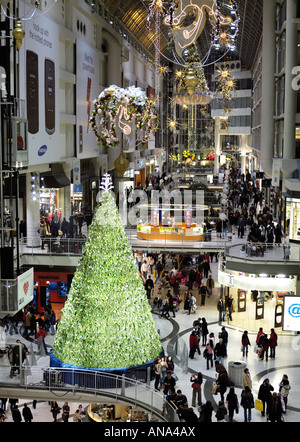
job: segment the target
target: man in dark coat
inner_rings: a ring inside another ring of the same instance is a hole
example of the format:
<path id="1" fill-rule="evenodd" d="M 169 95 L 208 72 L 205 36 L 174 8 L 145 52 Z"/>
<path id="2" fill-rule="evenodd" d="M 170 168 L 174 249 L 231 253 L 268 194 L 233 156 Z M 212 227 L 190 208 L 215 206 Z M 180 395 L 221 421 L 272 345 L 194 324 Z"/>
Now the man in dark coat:
<path id="1" fill-rule="evenodd" d="M 24 404 L 24 406 L 22 412 L 23 417 L 25 422 L 31 422 L 33 418 L 33 417 L 32 413 L 30 409 L 27 405 L 28 404 Z"/>
<path id="2" fill-rule="evenodd" d="M 22 417 L 17 405 L 15 405 L 12 411 L 12 418 L 15 423 L 23 422 L 22 421 Z"/>
<path id="3" fill-rule="evenodd" d="M 154 283 L 151 277 L 151 275 L 149 275 L 148 278 L 145 283 L 145 287 L 147 295 L 147 298 L 150 299 L 151 297 L 151 293 L 154 288 Z"/>

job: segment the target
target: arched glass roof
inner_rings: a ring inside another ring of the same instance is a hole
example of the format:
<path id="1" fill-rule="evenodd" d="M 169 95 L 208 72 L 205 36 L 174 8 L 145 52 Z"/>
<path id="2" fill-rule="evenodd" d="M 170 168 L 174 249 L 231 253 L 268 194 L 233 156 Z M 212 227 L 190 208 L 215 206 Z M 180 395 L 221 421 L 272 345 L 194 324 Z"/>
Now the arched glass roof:
<path id="1" fill-rule="evenodd" d="M 236 41 L 236 51 L 230 54 L 231 58 L 241 60 L 244 69 L 251 69 L 253 63 L 262 38 L 262 20 L 263 0 L 237 0 L 238 10 L 240 17 L 239 30 Z M 146 25 L 148 14 L 148 9 L 152 2 L 148 0 L 101 0 L 107 6 L 109 12 L 120 20 L 125 26 L 139 41 L 150 53 L 155 54 L 155 48 L 152 42 Z M 204 31 L 197 41 L 200 52 L 204 55 L 207 53 L 210 45 L 210 29 L 207 25 Z M 161 29 L 160 45 L 161 51 L 172 59 L 168 46 L 168 28 L 162 24 Z M 219 56 L 215 53 L 215 59 Z"/>

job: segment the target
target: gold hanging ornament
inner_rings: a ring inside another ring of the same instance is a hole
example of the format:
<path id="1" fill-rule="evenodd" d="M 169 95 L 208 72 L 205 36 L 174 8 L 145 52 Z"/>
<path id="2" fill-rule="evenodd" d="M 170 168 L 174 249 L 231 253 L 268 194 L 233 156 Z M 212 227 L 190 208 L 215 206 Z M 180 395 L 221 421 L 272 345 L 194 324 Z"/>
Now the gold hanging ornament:
<path id="1" fill-rule="evenodd" d="M 25 32 L 22 25 L 22 22 L 19 18 L 17 21 L 16 19 L 16 23 L 15 27 L 12 32 L 16 42 L 17 49 L 20 50 L 22 43 L 22 41 L 25 36 Z"/>
<path id="2" fill-rule="evenodd" d="M 127 158 L 125 156 L 123 152 L 123 150 L 121 150 L 121 152 L 118 158 L 115 160 L 114 165 L 120 176 L 123 181 L 124 172 L 127 170 L 129 166 L 129 162 Z"/>
<path id="3" fill-rule="evenodd" d="M 198 84 L 198 80 L 199 81 L 193 68 L 191 67 L 190 66 L 187 70 L 187 72 L 184 76 L 184 82 L 189 95 L 192 97 L 194 93 L 195 89 Z"/>

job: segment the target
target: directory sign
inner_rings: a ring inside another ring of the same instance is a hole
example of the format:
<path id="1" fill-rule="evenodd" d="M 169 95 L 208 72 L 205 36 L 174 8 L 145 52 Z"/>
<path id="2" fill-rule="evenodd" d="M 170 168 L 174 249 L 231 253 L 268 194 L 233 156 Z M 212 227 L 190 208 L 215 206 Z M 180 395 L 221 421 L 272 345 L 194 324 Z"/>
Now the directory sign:
<path id="1" fill-rule="evenodd" d="M 300 331 L 300 296 L 286 295 L 285 297 L 284 295 L 283 324 L 283 330 L 286 331 Z"/>

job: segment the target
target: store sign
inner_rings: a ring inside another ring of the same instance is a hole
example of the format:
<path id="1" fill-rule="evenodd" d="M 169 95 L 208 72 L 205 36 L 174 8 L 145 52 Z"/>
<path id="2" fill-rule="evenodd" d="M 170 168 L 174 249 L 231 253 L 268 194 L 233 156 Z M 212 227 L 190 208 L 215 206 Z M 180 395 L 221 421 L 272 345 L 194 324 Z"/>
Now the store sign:
<path id="1" fill-rule="evenodd" d="M 300 331 L 300 296 L 284 296 L 283 320 L 283 330 L 286 331 Z"/>
<path id="2" fill-rule="evenodd" d="M 18 309 L 20 310 L 33 300 L 34 280 L 34 273 L 33 268 L 29 269 L 29 270 L 18 276 L 17 281 L 18 304 Z"/>

